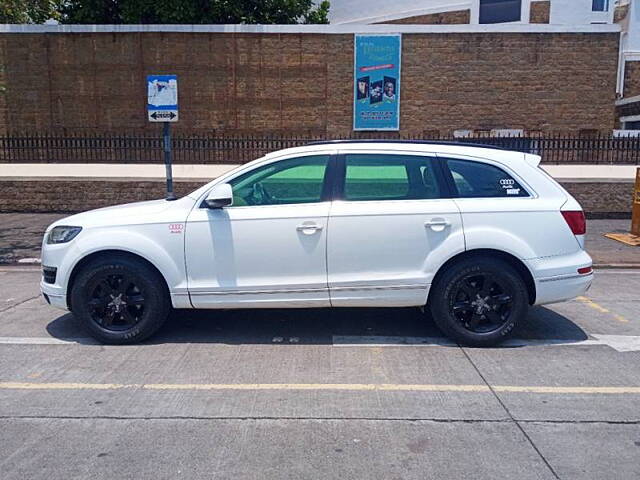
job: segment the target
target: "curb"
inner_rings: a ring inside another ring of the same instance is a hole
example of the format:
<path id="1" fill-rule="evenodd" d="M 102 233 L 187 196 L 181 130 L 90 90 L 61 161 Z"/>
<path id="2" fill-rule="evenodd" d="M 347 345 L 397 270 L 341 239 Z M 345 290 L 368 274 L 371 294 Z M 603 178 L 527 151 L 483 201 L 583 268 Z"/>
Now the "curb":
<path id="1" fill-rule="evenodd" d="M 623 264 L 625 263 L 620 264 L 616 264 L 612 263 L 613 264 L 593 264 L 593 268 L 596 269 L 640 269 L 640 263 L 635 263 Z"/>

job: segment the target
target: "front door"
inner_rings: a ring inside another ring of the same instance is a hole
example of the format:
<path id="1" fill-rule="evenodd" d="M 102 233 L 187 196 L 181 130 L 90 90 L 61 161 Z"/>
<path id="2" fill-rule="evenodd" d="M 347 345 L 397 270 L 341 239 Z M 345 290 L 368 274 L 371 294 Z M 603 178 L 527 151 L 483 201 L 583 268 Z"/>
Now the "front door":
<path id="1" fill-rule="evenodd" d="M 195 208 L 189 216 L 186 228 L 185 253 L 191 302 L 195 308 L 274 307 L 329 306 L 326 261 L 326 241 L 329 206 L 325 181 L 330 155 L 315 154 L 280 160 L 259 166 L 230 180 L 234 197 L 232 206 L 220 209 Z"/>
<path id="2" fill-rule="evenodd" d="M 439 265 L 465 248 L 461 216 L 455 203 L 447 193 L 442 175 L 435 156 L 397 153 L 384 154 L 363 152 L 342 154 L 339 159 L 344 163 L 344 185 L 337 194 L 342 199 L 334 201 L 330 212 L 328 244 L 328 280 L 332 306 L 417 306 L 426 304 L 428 290 Z"/>

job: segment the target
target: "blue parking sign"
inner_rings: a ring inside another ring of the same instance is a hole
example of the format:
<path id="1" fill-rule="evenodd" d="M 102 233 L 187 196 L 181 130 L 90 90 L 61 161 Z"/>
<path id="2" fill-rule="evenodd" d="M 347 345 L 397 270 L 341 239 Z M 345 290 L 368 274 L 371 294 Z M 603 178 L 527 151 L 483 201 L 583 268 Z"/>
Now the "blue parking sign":
<path id="1" fill-rule="evenodd" d="M 148 99 L 147 104 L 148 116 L 148 120 L 152 122 L 178 122 L 178 87 L 176 75 L 149 75 L 147 78 L 147 93 Z"/>

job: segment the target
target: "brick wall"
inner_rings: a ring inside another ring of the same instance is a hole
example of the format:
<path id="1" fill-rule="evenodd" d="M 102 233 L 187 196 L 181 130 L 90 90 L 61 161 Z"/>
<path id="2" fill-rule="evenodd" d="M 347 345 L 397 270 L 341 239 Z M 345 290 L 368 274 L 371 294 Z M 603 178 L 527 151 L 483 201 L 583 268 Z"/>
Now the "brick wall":
<path id="1" fill-rule="evenodd" d="M 353 34 L 261 34 L 167 33 L 146 33 L 0 34 L 0 43 L 5 45 L 7 115 L 0 119 L 0 130 L 125 129 L 158 129 L 145 120 L 145 75 L 176 72 L 180 83 L 181 120 L 176 129 L 262 134 L 267 133 L 333 135 L 352 135 Z M 520 128 L 537 131 L 577 131 L 581 129 L 610 130 L 614 124 L 614 103 L 618 38 L 616 33 L 477 33 L 431 34 L 403 35 L 401 132 L 406 134 L 427 132 L 447 134 L 456 129 Z"/>
<path id="2" fill-rule="evenodd" d="M 8 180 L 0 179 L 0 212 L 77 212 L 119 204 L 155 199 L 164 198 L 165 194 L 165 182 L 156 180 L 142 180 L 136 181 L 126 180 L 75 179 L 71 180 L 55 179 L 22 179 Z M 174 190 L 177 196 L 182 196 L 202 186 L 206 181 L 196 182 L 174 181 Z"/>
<path id="3" fill-rule="evenodd" d="M 6 75 L 7 65 L 7 59 L 5 47 L 6 42 L 6 38 L 0 37 L 0 126 L 7 125 L 7 114 L 6 89 L 6 85 L 7 79 Z"/>
<path id="4" fill-rule="evenodd" d="M 470 10 L 466 10 L 463 10 L 431 14 L 414 16 L 393 20 L 378 23 L 391 24 L 470 24 Z"/>
<path id="5" fill-rule="evenodd" d="M 539 24 L 548 24 L 550 17 L 550 1 L 534 1 L 530 3 L 530 23 Z"/>
<path id="6" fill-rule="evenodd" d="M 51 179 L 27 179 L 5 180 L 0 179 L 0 212 L 75 212 L 130 202 L 164 198 L 165 182 L 156 180 L 139 181 L 125 180 L 95 180 L 79 179 L 73 180 Z M 590 217 L 609 217 L 630 218 L 634 184 L 630 182 L 567 182 L 562 184 L 581 204 Z M 184 195 L 202 186 L 206 182 L 190 181 L 174 181 L 174 188 L 177 195 Z"/>
<path id="7" fill-rule="evenodd" d="M 625 73 L 624 96 L 625 98 L 640 95 L 640 61 L 627 61 L 625 64 Z"/>

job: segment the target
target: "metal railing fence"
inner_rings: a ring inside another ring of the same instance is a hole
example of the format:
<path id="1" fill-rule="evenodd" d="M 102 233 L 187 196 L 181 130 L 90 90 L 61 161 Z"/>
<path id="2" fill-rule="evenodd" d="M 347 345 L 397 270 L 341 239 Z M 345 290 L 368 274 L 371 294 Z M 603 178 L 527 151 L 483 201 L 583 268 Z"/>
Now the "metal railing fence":
<path id="1" fill-rule="evenodd" d="M 55 133 L 38 133 L 23 132 L 0 135 L 0 163 L 115 163 L 119 164 L 163 163 L 161 135 L 152 132 L 136 133 L 95 133 L 91 132 Z M 544 164 L 613 164 L 640 165 L 640 137 L 615 137 L 611 135 L 595 135 L 587 137 L 557 133 L 548 133 L 520 136 L 503 136 L 475 135 L 463 138 L 455 138 L 451 136 L 402 136 L 379 133 L 359 134 L 359 138 L 386 138 L 410 140 L 429 140 L 465 142 L 489 145 L 541 155 Z M 177 164 L 205 164 L 244 163 L 260 157 L 269 152 L 285 148 L 304 145 L 312 141 L 345 139 L 342 137 L 309 136 L 231 135 L 179 132 L 173 134 L 173 161 Z"/>

